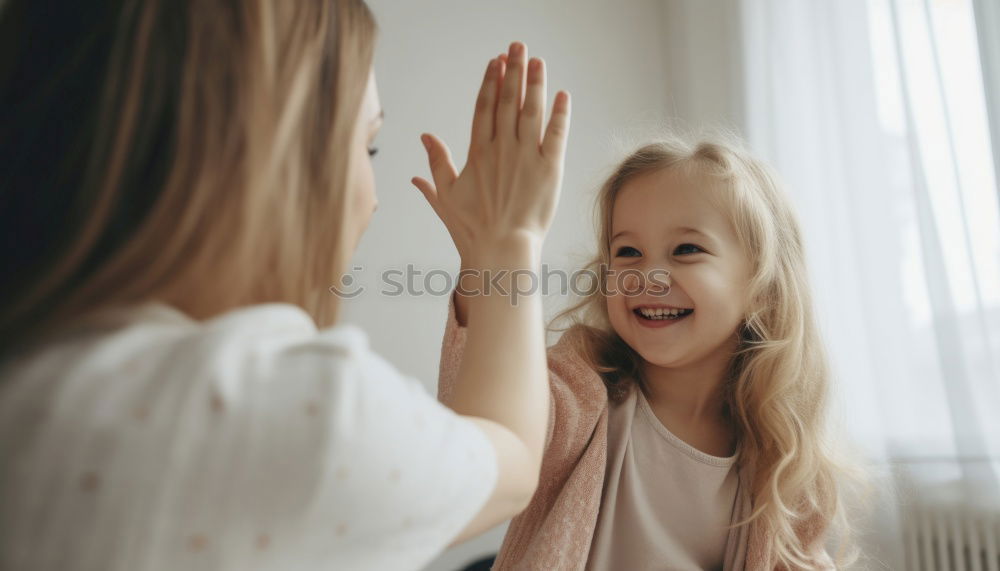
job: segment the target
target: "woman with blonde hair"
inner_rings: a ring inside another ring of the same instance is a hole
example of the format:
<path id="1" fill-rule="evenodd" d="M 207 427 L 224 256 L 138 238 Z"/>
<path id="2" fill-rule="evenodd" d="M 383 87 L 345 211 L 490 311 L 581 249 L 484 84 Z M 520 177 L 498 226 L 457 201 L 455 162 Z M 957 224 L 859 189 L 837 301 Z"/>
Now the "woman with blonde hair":
<path id="1" fill-rule="evenodd" d="M 596 278 L 580 301 L 555 319 L 570 321 L 558 342 L 548 350 L 552 406 L 539 488 L 528 508 L 511 522 L 494 569 L 609 570 L 613 569 L 742 570 L 829 569 L 833 564 L 824 542 L 839 531 L 838 560 L 844 565 L 853 558 L 839 480 L 856 471 L 832 452 L 825 422 L 830 373 L 811 305 L 802 240 L 794 212 L 773 171 L 732 139 L 689 140 L 669 136 L 636 149 L 615 167 L 596 198 L 597 254 L 582 275 Z M 439 398 L 450 403 L 468 340 L 466 322 L 471 297 L 453 294 L 442 351 Z"/>
<path id="2" fill-rule="evenodd" d="M 372 68 L 376 24 L 362 0 L 275 1 L 271 0 L 123 0 L 95 3 L 9 0 L 0 14 L 0 136 L 4 293 L 0 306 L 0 568 L 5 570 L 272 569 L 419 569 L 449 544 L 474 536 L 522 510 L 536 489 L 548 406 L 540 298 L 530 294 L 514 306 L 497 291 L 470 299 L 467 354 L 455 378 L 452 407 L 447 409 L 370 349 L 363 330 L 337 322 L 338 300 L 331 292 L 376 206 L 370 147 L 382 120 Z M 558 198 L 569 117 L 568 95 L 557 94 L 549 123 L 544 127 L 544 66 L 518 43 L 488 64 L 474 114 L 470 157 L 463 172 L 424 189 L 470 263 L 479 271 L 534 269 Z"/>

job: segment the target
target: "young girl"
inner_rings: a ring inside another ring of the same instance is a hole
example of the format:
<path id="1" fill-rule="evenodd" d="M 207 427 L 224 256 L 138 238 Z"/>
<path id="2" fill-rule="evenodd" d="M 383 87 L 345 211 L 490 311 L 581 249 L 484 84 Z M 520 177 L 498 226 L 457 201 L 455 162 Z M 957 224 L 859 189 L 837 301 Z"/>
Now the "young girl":
<path id="1" fill-rule="evenodd" d="M 603 185 L 598 202 L 598 254 L 589 267 L 600 279 L 600 288 L 560 315 L 573 322 L 548 353 L 552 404 L 540 485 L 528 509 L 512 521 L 497 560 L 497 569 L 623 570 L 642 569 L 812 569 L 832 566 L 823 544 L 829 527 L 845 523 L 836 481 L 839 470 L 826 445 L 823 428 L 829 378 L 824 352 L 812 312 L 801 237 L 793 211 L 768 168 L 735 145 L 721 141 L 692 144 L 670 139 L 643 146 L 625 159 Z M 439 398 L 448 403 L 465 343 L 464 313 L 468 298 L 457 293 L 452 298 L 442 352 Z"/>

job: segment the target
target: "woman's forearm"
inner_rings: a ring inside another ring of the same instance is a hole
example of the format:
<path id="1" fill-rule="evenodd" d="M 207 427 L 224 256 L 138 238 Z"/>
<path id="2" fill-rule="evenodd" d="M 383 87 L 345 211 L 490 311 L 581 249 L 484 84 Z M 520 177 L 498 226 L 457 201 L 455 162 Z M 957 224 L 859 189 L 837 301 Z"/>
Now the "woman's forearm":
<path id="1" fill-rule="evenodd" d="M 467 325 L 466 346 L 451 398 L 451 406 L 458 413 L 492 420 L 508 428 L 523 442 L 534 459 L 540 464 L 549 414 L 549 397 L 542 306 L 537 280 L 541 244 L 531 236 L 513 236 L 479 248 L 464 260 L 459 293 L 455 295 L 456 316 Z"/>

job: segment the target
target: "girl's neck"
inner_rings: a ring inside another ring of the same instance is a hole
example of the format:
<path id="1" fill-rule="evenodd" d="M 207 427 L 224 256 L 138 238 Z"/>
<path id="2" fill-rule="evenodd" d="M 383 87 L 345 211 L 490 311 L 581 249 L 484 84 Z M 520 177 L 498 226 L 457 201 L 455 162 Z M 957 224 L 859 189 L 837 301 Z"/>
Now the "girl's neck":
<path id="1" fill-rule="evenodd" d="M 732 353 L 727 346 L 696 363 L 682 367 L 661 367 L 647 362 L 643 363 L 644 393 L 653 410 L 669 412 L 670 416 L 679 421 L 690 423 L 715 422 L 723 417 L 724 403 L 723 383 Z"/>
<path id="2" fill-rule="evenodd" d="M 731 457 L 737 449 L 737 430 L 724 413 L 724 398 L 723 383 L 727 360 L 707 359 L 696 365 L 683 368 L 665 368 L 646 363 L 644 367 L 644 393 L 654 414 L 665 427 L 688 444 L 705 453 L 719 457 Z"/>

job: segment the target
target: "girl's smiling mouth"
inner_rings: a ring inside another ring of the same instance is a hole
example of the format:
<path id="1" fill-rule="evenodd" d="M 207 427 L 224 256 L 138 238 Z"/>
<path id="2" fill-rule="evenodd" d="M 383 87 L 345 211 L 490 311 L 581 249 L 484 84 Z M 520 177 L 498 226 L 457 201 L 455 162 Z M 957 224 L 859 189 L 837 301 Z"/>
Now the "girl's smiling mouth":
<path id="1" fill-rule="evenodd" d="M 684 319 L 689 315 L 693 313 L 693 308 L 679 308 L 661 305 L 642 305 L 633 309 L 632 313 L 640 324 L 646 327 L 651 327 L 658 328 L 673 324 Z"/>

